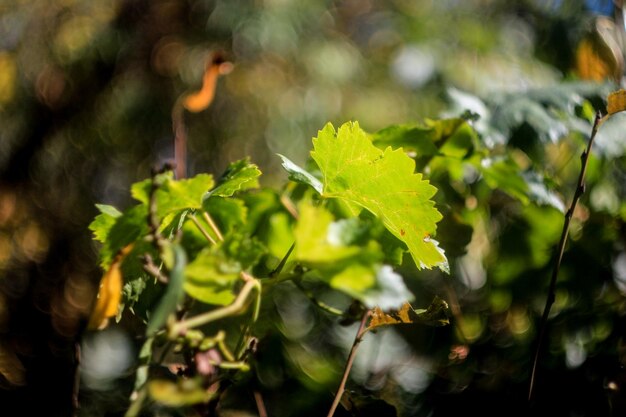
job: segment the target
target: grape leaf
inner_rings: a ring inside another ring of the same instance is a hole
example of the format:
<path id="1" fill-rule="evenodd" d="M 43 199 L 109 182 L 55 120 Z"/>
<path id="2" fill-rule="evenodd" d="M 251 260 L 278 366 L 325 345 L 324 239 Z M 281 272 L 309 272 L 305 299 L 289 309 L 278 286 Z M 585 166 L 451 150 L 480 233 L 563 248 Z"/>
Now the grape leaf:
<path id="1" fill-rule="evenodd" d="M 238 161 L 231 163 L 219 180 L 216 187 L 204 195 L 204 200 L 212 196 L 231 197 L 235 192 L 253 188 L 259 188 L 258 178 L 262 173 L 255 164 L 250 163 L 248 159 L 243 159 Z"/>
<path id="2" fill-rule="evenodd" d="M 431 237 L 436 231 L 436 224 L 442 217 L 435 207 L 431 198 L 438 190 L 419 174 L 414 174 L 415 162 L 404 153 L 402 149 L 393 150 L 389 147 L 383 152 L 373 145 L 367 135 L 356 122 L 349 122 L 340 127 L 337 132 L 329 122 L 313 141 L 315 150 L 310 153 L 323 174 L 323 190 L 322 197 L 340 199 L 349 205 L 355 213 L 362 207 L 379 217 L 390 232 L 406 244 L 417 266 L 421 269 L 436 266 L 447 271 L 447 261 L 443 252 Z"/>
<path id="3" fill-rule="evenodd" d="M 214 184 L 212 176 L 208 174 L 199 174 L 193 178 L 178 180 L 166 180 L 159 188 L 156 193 L 157 214 L 161 218 L 170 213 L 186 209 L 198 209 L 202 207 L 203 196 Z"/>

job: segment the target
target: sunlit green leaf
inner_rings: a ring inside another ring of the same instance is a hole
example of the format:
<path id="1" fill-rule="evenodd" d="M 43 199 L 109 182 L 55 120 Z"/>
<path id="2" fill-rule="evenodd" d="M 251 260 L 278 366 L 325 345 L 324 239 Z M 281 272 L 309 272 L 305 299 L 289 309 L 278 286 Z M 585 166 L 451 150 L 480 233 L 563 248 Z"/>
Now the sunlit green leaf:
<path id="1" fill-rule="evenodd" d="M 199 174 L 193 178 L 178 180 L 171 180 L 165 181 L 157 191 L 156 197 L 157 211 L 159 218 L 173 212 L 186 209 L 198 209 L 202 207 L 202 201 L 205 194 L 214 184 L 212 176 L 208 174 Z"/>
<path id="2" fill-rule="evenodd" d="M 391 233 L 406 244 L 418 268 L 429 268 L 436 266 L 447 269 L 447 261 L 442 250 L 430 236 L 436 234 L 436 224 L 442 217 L 435 207 L 431 198 L 436 192 L 436 188 L 423 179 L 421 174 L 414 174 L 415 162 L 400 149 L 395 151 L 388 147 L 384 152 L 375 147 L 357 123 L 346 123 L 336 132 L 332 125 L 328 124 L 313 141 L 315 150 L 311 154 L 322 171 L 324 188 L 323 197 L 341 199 L 351 206 L 356 214 L 361 208 L 365 208 L 380 218 Z"/>
<path id="3" fill-rule="evenodd" d="M 212 196 L 231 197 L 235 192 L 259 187 L 258 178 L 261 174 L 261 172 L 255 164 L 250 163 L 248 159 L 243 159 L 236 162 L 231 163 L 218 182 L 215 188 L 208 192 L 204 197 L 205 199 Z"/>
<path id="4" fill-rule="evenodd" d="M 96 207 L 100 210 L 100 214 L 96 216 L 89 226 L 89 229 L 93 232 L 95 239 L 101 242 L 105 242 L 108 234 L 110 230 L 115 223 L 117 218 L 123 214 L 114 207 L 109 205 L 96 204 Z"/>

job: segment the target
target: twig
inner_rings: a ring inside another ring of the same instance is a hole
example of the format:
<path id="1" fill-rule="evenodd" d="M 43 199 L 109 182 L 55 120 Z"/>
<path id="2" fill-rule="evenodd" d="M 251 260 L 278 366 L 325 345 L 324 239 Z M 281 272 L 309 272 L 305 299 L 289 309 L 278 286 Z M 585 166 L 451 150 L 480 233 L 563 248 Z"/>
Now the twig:
<path id="1" fill-rule="evenodd" d="M 366 324 L 370 316 L 370 311 L 367 311 L 363 316 L 361 320 L 360 325 L 350 351 L 341 382 L 336 394 L 332 405 L 327 416 L 328 417 L 333 417 L 334 414 L 339 404 L 345 390 L 345 386 L 351 369 L 355 358 L 357 349 L 364 335 L 367 331 Z"/>
<path id="2" fill-rule="evenodd" d="M 550 283 L 546 302 L 540 324 L 540 330 L 538 336 L 530 381 L 528 397 L 529 402 L 532 398 L 536 377 L 538 364 L 540 358 L 542 343 L 545 336 L 550 311 L 556 297 L 556 285 L 565 246 L 568 236 L 570 223 L 577 204 L 581 196 L 585 191 L 585 185 L 584 181 L 589 158 L 591 150 L 595 137 L 600 126 L 607 117 L 602 117 L 599 111 L 595 118 L 590 138 L 586 149 L 581 156 L 581 170 L 578 178 L 577 185 L 571 204 L 565 215 L 562 232 L 557 249 L 557 256 Z"/>
<path id="3" fill-rule="evenodd" d="M 204 228 L 199 222 L 196 218 L 195 215 L 190 215 L 192 216 L 189 216 L 194 224 L 205 238 L 212 244 L 215 246 L 216 242 Z"/>
<path id="4" fill-rule="evenodd" d="M 218 240 L 222 241 L 224 240 L 223 236 L 220 231 L 216 224 L 210 215 L 210 214 L 205 211 L 202 213 L 204 218 L 215 233 L 218 239 Z"/>
<path id="5" fill-rule="evenodd" d="M 258 411 L 259 417 L 268 417 L 268 416 L 261 393 L 256 389 L 253 392 L 254 397 L 255 401 Z"/>
<path id="6" fill-rule="evenodd" d="M 143 270 L 157 279 L 160 283 L 165 283 L 169 282 L 169 278 L 163 274 L 161 270 L 154 262 L 152 258 L 148 253 L 143 256 Z"/>

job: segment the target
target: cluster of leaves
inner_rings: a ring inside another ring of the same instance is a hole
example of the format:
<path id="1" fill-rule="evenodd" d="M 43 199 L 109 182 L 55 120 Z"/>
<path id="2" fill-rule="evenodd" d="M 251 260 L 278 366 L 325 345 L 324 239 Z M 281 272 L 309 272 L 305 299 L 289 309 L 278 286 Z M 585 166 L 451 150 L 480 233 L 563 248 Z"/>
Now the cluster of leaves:
<path id="1" fill-rule="evenodd" d="M 418 269 L 437 267 L 448 271 L 447 259 L 435 239 L 437 222 L 442 218 L 431 199 L 437 190 L 415 171 L 415 162 L 400 149 L 378 149 L 357 123 L 347 123 L 336 131 L 330 123 L 315 137 L 313 155 L 321 180 L 282 156 L 284 165 L 294 183 L 282 192 L 259 188 L 260 170 L 246 159 L 233 163 L 216 183 L 210 175 L 201 174 L 189 179 L 175 180 L 171 171 L 166 171 L 131 186 L 131 194 L 139 202 L 122 213 L 110 206 L 99 206 L 101 213 L 90 226 L 95 236 L 102 243 L 101 264 L 106 271 L 91 322 L 92 328 L 104 325 L 111 313 L 129 311 L 146 323 L 146 339 L 142 353 L 142 364 L 153 363 L 152 354 L 157 345 L 174 344 L 190 358 L 183 373 L 186 384 L 150 378 L 146 372 L 138 373 L 136 390 L 149 392 L 153 400 L 165 405 L 176 406 L 208 401 L 219 393 L 218 382 L 223 376 L 222 370 L 249 370 L 247 359 L 253 336 L 249 329 L 257 320 L 264 293 L 285 280 L 299 284 L 318 282 L 347 295 L 366 308 L 396 310 L 414 298 L 393 267 L 402 264 L 404 252 L 409 253 Z M 203 331 L 210 322 L 248 312 L 247 330 L 232 332 L 220 327 L 215 336 Z M 445 302 L 438 301 L 432 309 L 414 313 L 438 324 L 445 323 Z"/>
<path id="2" fill-rule="evenodd" d="M 101 263 L 105 273 L 91 326 L 102 326 L 110 315 L 129 312 L 146 325 L 135 385 L 135 401 L 127 415 L 137 415 L 148 398 L 157 406 L 175 407 L 208 404 L 215 408 L 231 383 L 244 381 L 264 366 L 256 358 L 257 346 L 281 325 L 267 309 L 284 286 L 295 287 L 325 314 L 338 315 L 345 324 L 369 316 L 367 331 L 401 323 L 447 324 L 449 313 L 447 302 L 437 296 L 428 308 L 414 310 L 408 302 L 422 301 L 411 289 L 421 288 L 416 278 L 457 272 L 473 258 L 487 267 L 496 284 L 509 281 L 529 270 L 545 268 L 550 260 L 548 249 L 557 243 L 564 206 L 559 188 L 570 184 L 545 167 L 546 155 L 534 160 L 533 149 L 590 127 L 594 101 L 603 95 L 604 86 L 572 85 L 508 99 L 510 105 L 488 103 L 454 91 L 450 95 L 463 110 L 462 117 L 428 120 L 420 124 L 394 125 L 369 135 L 352 121 L 336 129 L 328 123 L 313 140 L 310 164 L 304 169 L 280 154 L 290 180 L 281 191 L 259 187 L 260 169 L 248 160 L 235 161 L 217 181 L 207 174 L 176 180 L 168 169 L 130 187 L 137 204 L 121 212 L 110 206 L 99 206 L 101 213 L 90 226 L 101 246 Z M 502 238 L 509 232 L 506 216 L 521 218 L 531 227 L 518 235 L 516 254 L 500 252 L 501 264 L 467 251 L 469 243 L 482 235 Z M 352 301 L 334 308 L 316 298 L 320 288 Z M 460 315 L 458 342 L 465 346 L 477 340 L 480 330 L 474 334 Z M 180 362 L 175 375 L 161 367 Z M 527 133 L 524 143 L 519 142 L 520 130 Z M 564 131 L 550 133 L 554 126 L 563 126 Z M 301 362 L 293 353 L 291 360 Z"/>

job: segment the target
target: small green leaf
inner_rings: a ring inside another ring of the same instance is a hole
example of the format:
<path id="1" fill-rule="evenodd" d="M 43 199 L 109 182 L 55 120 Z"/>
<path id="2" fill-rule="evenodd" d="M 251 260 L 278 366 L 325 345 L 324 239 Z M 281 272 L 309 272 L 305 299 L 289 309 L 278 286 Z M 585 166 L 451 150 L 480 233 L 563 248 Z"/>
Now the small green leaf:
<path id="1" fill-rule="evenodd" d="M 238 262 L 242 270 L 246 270 L 254 266 L 267 251 L 264 245 L 254 237 L 250 237 L 241 233 L 230 233 L 221 244 L 221 248 L 228 258 Z"/>
<path id="2" fill-rule="evenodd" d="M 321 182 L 310 173 L 305 170 L 294 163 L 286 157 L 280 154 L 276 154 L 282 159 L 282 166 L 289 174 L 288 178 L 292 181 L 310 186 L 316 191 L 321 195 L 323 191 L 323 186 Z"/>
<path id="3" fill-rule="evenodd" d="M 106 242 L 108 233 L 115 223 L 117 218 L 123 214 L 113 206 L 107 205 L 96 204 L 96 206 L 100 211 L 102 213 L 95 217 L 89 226 L 89 228 L 94 234 L 95 239 L 101 242 Z"/>
<path id="4" fill-rule="evenodd" d="M 158 188 L 156 196 L 157 212 L 160 218 L 170 213 L 186 209 L 198 209 L 202 207 L 203 196 L 214 184 L 212 176 L 208 174 L 199 174 L 192 178 L 180 180 L 167 180 Z"/>
<path id="5" fill-rule="evenodd" d="M 238 161 L 231 163 L 218 182 L 215 188 L 205 194 L 204 199 L 214 196 L 228 197 L 232 196 L 235 192 L 259 187 L 258 178 L 261 174 L 261 172 L 255 164 L 250 163 L 248 159 L 243 159 Z"/>
<path id="6" fill-rule="evenodd" d="M 373 146 L 367 135 L 356 122 L 344 124 L 337 133 L 330 123 L 313 140 L 315 149 L 311 154 L 322 171 L 324 188 L 322 196 L 326 198 L 338 198 L 345 202 L 357 213 L 360 207 L 365 208 L 380 218 L 391 233 L 406 244 L 418 268 L 429 268 L 437 266 L 444 270 L 447 268 L 447 261 L 442 251 L 430 236 L 436 234 L 436 224 L 442 217 L 435 207 L 431 199 L 437 190 L 419 174 L 414 174 L 415 162 L 400 149 L 394 150 L 387 148 L 384 152 Z"/>

